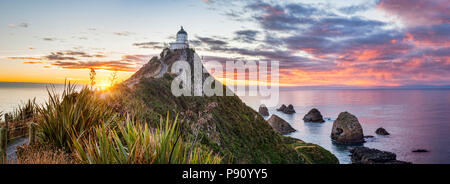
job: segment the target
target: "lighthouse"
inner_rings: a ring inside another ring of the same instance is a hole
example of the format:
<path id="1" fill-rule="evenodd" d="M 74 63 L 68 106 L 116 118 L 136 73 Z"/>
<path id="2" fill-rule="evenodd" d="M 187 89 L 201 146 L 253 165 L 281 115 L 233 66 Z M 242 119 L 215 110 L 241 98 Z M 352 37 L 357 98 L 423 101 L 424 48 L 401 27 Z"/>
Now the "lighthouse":
<path id="1" fill-rule="evenodd" d="M 171 50 L 182 49 L 189 48 L 188 39 L 188 35 L 186 31 L 184 30 L 182 26 L 181 25 L 181 29 L 177 32 L 176 38 L 176 42 L 170 43 L 170 48 Z"/>

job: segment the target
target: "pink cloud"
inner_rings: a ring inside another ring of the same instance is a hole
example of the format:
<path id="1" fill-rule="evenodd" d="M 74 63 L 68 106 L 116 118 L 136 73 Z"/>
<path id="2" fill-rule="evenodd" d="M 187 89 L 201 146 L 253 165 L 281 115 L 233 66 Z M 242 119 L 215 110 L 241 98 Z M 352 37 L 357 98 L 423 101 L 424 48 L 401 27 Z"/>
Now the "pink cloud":
<path id="1" fill-rule="evenodd" d="M 446 24 L 450 23 L 450 1 L 446 0 L 390 0 L 380 0 L 377 6 L 380 9 L 392 14 L 396 15 L 408 25 L 411 26 L 423 25 L 442 24 Z"/>

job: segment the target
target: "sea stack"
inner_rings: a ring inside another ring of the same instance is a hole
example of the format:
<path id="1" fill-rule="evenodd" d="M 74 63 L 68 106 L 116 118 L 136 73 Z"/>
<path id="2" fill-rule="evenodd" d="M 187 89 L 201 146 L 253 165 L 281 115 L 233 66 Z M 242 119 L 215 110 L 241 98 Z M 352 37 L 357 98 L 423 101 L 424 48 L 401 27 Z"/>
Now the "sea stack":
<path id="1" fill-rule="evenodd" d="M 261 114 L 263 116 L 269 116 L 268 108 L 263 104 L 261 104 L 258 111 L 260 115 Z"/>
<path id="2" fill-rule="evenodd" d="M 285 134 L 291 133 L 297 131 L 291 127 L 289 123 L 284 120 L 276 115 L 272 115 L 267 121 L 272 128 L 276 131 L 284 135 Z"/>
<path id="3" fill-rule="evenodd" d="M 382 127 L 378 128 L 375 132 L 376 134 L 381 135 L 391 135 L 383 128 Z"/>
<path id="4" fill-rule="evenodd" d="M 285 108 L 283 112 L 287 114 L 292 114 L 296 112 L 294 109 L 293 105 L 291 104 L 290 104 L 286 107 L 288 108 Z"/>
<path id="5" fill-rule="evenodd" d="M 285 104 L 281 104 L 283 105 L 281 107 L 276 110 L 278 111 L 283 111 L 287 108 Z"/>
<path id="6" fill-rule="evenodd" d="M 281 111 L 286 114 L 292 114 L 296 112 L 294 109 L 293 105 L 291 104 L 290 104 L 287 106 L 284 104 L 283 103 L 281 107 L 277 109 L 277 111 Z"/>
<path id="7" fill-rule="evenodd" d="M 303 120 L 306 122 L 326 122 L 323 119 L 323 117 L 320 112 L 320 111 L 315 108 L 311 109 L 304 117 Z"/>
<path id="8" fill-rule="evenodd" d="M 337 121 L 334 121 L 331 134 L 331 138 L 337 143 L 342 144 L 350 144 L 363 143 L 364 141 L 363 134 L 363 130 L 357 118 L 353 115 L 347 112 L 341 112 L 336 120 Z"/>

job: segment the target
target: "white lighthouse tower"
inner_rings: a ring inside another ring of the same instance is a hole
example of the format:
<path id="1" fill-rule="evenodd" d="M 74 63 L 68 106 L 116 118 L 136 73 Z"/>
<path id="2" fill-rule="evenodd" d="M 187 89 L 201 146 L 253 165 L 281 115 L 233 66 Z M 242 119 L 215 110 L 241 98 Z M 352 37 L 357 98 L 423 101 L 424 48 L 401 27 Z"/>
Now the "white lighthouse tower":
<path id="1" fill-rule="evenodd" d="M 188 36 L 186 31 L 184 30 L 182 26 L 181 27 L 180 31 L 178 31 L 176 38 L 176 42 L 170 43 L 170 48 L 171 50 L 182 49 L 189 48 L 188 40 Z"/>

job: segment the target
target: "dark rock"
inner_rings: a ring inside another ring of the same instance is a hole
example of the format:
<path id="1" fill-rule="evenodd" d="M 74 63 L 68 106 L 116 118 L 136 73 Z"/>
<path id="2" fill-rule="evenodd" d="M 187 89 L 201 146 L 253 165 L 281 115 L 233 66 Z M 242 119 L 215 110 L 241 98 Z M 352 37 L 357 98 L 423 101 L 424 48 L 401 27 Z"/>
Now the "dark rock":
<path id="1" fill-rule="evenodd" d="M 391 135 L 383 128 L 382 127 L 378 128 L 375 132 L 376 134 L 381 135 Z"/>
<path id="2" fill-rule="evenodd" d="M 281 111 L 286 114 L 291 114 L 295 113 L 295 111 L 293 105 L 291 104 L 287 106 L 285 104 L 281 104 L 283 105 L 279 108 L 275 110 L 280 111 Z"/>
<path id="3" fill-rule="evenodd" d="M 288 123 L 284 120 L 276 115 L 272 115 L 267 121 L 274 130 L 284 135 L 285 134 L 291 133 L 297 131 L 291 127 L 289 123 Z"/>
<path id="4" fill-rule="evenodd" d="M 320 112 L 320 111 L 315 108 L 311 109 L 304 117 L 303 120 L 306 122 L 326 122 L 323 119 L 323 117 Z"/>
<path id="5" fill-rule="evenodd" d="M 362 143 L 364 142 L 363 135 L 363 130 L 357 118 L 353 115 L 347 112 L 343 112 L 339 114 L 338 118 L 334 121 L 331 134 L 331 138 L 337 143 L 342 144 L 349 144 Z"/>
<path id="6" fill-rule="evenodd" d="M 374 136 L 370 135 L 365 135 L 367 136 L 363 136 L 363 138 L 374 138 Z"/>
<path id="7" fill-rule="evenodd" d="M 259 110 L 259 114 L 261 114 L 263 116 L 269 116 L 268 108 L 263 104 L 261 105 L 260 106 L 258 112 Z"/>
<path id="8" fill-rule="evenodd" d="M 279 108 L 275 110 L 279 111 L 283 111 L 287 108 L 286 107 L 283 103 L 282 106 Z"/>
<path id="9" fill-rule="evenodd" d="M 357 164 L 410 164 L 412 163 L 408 162 L 396 160 L 396 154 L 391 152 L 376 150 L 378 149 L 373 149 L 365 147 L 356 147 L 351 150 L 350 149 L 352 163 Z"/>
<path id="10" fill-rule="evenodd" d="M 428 150 L 424 149 L 417 149 L 415 150 L 411 151 L 417 153 L 430 152 Z"/>
<path id="11" fill-rule="evenodd" d="M 290 104 L 286 107 L 288 108 L 286 108 L 282 111 L 287 114 L 292 114 L 297 112 L 295 111 L 294 108 L 292 104 Z"/>

